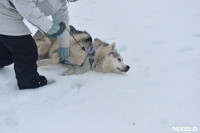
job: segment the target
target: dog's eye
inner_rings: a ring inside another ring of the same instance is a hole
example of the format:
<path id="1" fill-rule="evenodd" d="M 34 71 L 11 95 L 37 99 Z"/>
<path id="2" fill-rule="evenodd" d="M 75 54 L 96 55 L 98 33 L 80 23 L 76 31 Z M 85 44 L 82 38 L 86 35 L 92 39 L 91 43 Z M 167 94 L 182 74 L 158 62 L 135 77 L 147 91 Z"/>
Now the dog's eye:
<path id="1" fill-rule="evenodd" d="M 117 60 L 121 62 L 121 59 L 120 58 L 116 58 L 119 59 Z"/>

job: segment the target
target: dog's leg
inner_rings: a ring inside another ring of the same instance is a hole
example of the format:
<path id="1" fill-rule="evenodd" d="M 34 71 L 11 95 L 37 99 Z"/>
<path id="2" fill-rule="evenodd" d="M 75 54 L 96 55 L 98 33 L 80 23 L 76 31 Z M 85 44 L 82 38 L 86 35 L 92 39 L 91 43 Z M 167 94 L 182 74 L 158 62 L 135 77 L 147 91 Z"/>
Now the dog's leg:
<path id="1" fill-rule="evenodd" d="M 67 72 L 63 74 L 65 75 L 63 76 L 67 76 L 72 75 L 75 73 L 75 68 L 71 65 L 65 64 L 64 66 L 68 68 Z"/>
<path id="2" fill-rule="evenodd" d="M 51 57 L 53 58 L 47 59 L 38 60 L 37 63 L 38 67 L 43 66 L 54 65 L 58 64 L 60 60 L 60 55 L 59 57 L 58 53 L 56 53 Z"/>

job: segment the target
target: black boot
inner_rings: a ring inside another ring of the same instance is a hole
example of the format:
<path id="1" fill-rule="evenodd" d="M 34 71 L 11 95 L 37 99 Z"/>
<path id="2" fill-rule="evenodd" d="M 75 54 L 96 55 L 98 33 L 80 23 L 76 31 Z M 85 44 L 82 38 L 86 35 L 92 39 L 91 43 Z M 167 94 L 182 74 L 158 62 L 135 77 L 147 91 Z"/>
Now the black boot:
<path id="1" fill-rule="evenodd" d="M 37 88 L 43 86 L 47 84 L 47 79 L 43 76 L 39 76 L 38 78 L 31 81 L 31 85 L 30 86 L 26 86 L 20 85 L 18 82 L 18 85 L 21 90 L 26 89 L 32 89 Z"/>

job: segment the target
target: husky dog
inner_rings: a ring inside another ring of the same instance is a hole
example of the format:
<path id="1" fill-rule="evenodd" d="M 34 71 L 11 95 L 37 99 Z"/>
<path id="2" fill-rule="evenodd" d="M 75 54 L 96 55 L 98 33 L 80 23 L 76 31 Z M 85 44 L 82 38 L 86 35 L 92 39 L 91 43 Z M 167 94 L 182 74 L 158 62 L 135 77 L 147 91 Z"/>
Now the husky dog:
<path id="1" fill-rule="evenodd" d="M 75 73 L 75 69 L 74 66 L 79 66 L 85 71 L 93 70 L 101 72 L 106 72 L 122 73 L 127 72 L 130 68 L 129 66 L 123 63 L 123 59 L 118 52 L 115 47 L 115 43 L 109 44 L 98 39 L 96 38 L 93 43 L 92 41 L 92 37 L 85 31 L 79 31 L 74 28 L 75 27 L 70 26 L 70 51 L 69 55 L 71 55 L 65 59 L 67 60 L 62 61 L 63 65 L 70 69 L 63 75 L 71 75 Z M 37 63 L 38 67 L 42 66 L 53 65 L 60 63 L 60 57 L 58 53 L 53 53 L 53 51 L 59 47 L 58 41 L 55 39 L 51 39 L 47 38 L 47 36 L 39 31 L 34 35 L 34 39 L 37 45 L 38 49 L 38 59 Z M 84 47 L 85 51 L 81 48 Z"/>

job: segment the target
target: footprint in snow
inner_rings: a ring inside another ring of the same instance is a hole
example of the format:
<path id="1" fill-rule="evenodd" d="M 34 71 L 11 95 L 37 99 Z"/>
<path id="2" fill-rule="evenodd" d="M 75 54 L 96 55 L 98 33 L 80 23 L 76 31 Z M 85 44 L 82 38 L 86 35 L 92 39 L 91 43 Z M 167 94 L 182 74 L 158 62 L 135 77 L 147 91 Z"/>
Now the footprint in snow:
<path id="1" fill-rule="evenodd" d="M 179 53 L 184 53 L 185 52 L 192 51 L 194 49 L 191 47 L 180 47 L 182 48 L 178 48 L 176 51 Z"/>
<path id="2" fill-rule="evenodd" d="M 195 37 L 200 37 L 200 33 L 196 33 L 192 35 Z"/>
<path id="3" fill-rule="evenodd" d="M 74 89 L 80 89 L 83 85 L 84 87 L 84 85 L 80 83 L 75 83 L 77 84 L 73 84 L 72 87 Z"/>
<path id="4" fill-rule="evenodd" d="M 5 125 L 11 128 L 14 128 L 18 126 L 18 123 L 16 118 L 8 117 L 4 116 L 6 117 L 0 117 L 0 123 L 1 125 Z"/>

